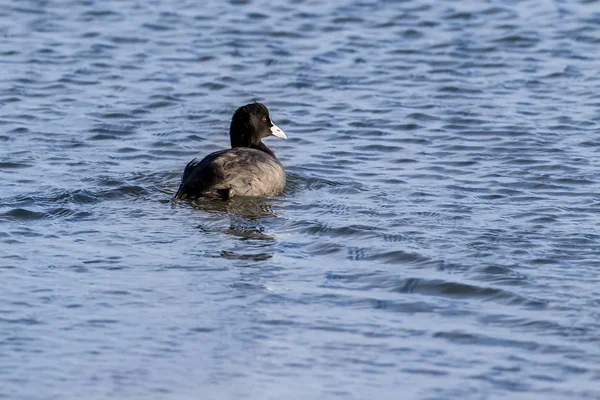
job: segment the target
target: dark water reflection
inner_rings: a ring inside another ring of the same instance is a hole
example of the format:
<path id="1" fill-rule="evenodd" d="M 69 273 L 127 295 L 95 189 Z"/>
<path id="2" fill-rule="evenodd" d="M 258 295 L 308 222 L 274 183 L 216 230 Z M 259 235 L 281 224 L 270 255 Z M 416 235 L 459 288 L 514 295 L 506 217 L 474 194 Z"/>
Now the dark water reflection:
<path id="1" fill-rule="evenodd" d="M 599 398 L 600 188 L 598 181 L 600 143 L 599 6 L 598 1 L 428 1 L 269 2 L 260 0 L 203 3 L 185 0 L 140 2 L 19 0 L 6 2 L 0 12 L 0 182 L 0 399 L 115 398 L 235 398 L 586 399 Z M 188 160 L 226 147 L 229 120 L 235 107 L 256 99 L 269 105 L 275 121 L 288 133 L 289 141 L 268 140 L 289 173 L 285 194 L 279 198 L 190 203 L 170 201 Z"/>
<path id="2" fill-rule="evenodd" d="M 229 219 L 230 224 L 227 228 L 220 223 L 216 226 L 200 223 L 196 228 L 202 233 L 223 234 L 229 236 L 232 240 L 233 248 L 220 250 L 219 257 L 230 260 L 239 260 L 262 261 L 272 258 L 276 251 L 277 238 L 268 232 L 269 219 L 277 218 L 277 213 L 272 210 L 272 202 L 266 199 L 235 197 L 227 202 L 207 201 L 200 200 L 191 203 L 192 207 L 204 213 L 215 213 L 221 221 Z M 178 202 L 182 206 L 188 202 Z M 204 216 L 200 214 L 199 219 L 203 220 Z"/>

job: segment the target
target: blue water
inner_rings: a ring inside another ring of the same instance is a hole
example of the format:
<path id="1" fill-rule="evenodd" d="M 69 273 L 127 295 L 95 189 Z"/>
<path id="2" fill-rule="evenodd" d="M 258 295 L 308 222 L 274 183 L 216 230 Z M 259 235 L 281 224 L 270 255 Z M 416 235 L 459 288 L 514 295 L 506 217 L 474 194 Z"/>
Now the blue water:
<path id="1" fill-rule="evenodd" d="M 600 399 L 600 1 L 355 1 L 340 2 L 235 0 L 230 2 L 81 0 L 73 1 L 13 0 L 0 9 L 0 399 Z M 290 140 L 267 139 L 287 170 L 288 185 L 282 197 L 195 204 L 170 202 L 188 160 L 228 147 L 228 123 L 235 108 L 254 100 L 264 102 Z"/>

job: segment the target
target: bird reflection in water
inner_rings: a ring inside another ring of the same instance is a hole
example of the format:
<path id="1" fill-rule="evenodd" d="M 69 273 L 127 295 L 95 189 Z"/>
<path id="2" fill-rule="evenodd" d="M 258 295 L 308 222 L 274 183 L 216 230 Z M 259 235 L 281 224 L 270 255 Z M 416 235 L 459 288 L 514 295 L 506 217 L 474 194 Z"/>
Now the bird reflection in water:
<path id="1" fill-rule="evenodd" d="M 260 198 L 236 197 L 226 202 L 218 201 L 205 201 L 201 200 L 191 203 L 194 208 L 211 214 L 229 218 L 229 226 L 227 227 L 204 224 L 197 225 L 199 230 L 206 232 L 221 232 L 236 240 L 232 242 L 224 241 L 224 245 L 230 244 L 229 248 L 221 250 L 219 257 L 232 260 L 263 261 L 272 258 L 276 250 L 277 241 L 274 235 L 265 232 L 265 226 L 263 222 L 267 219 L 276 219 L 279 213 L 273 210 L 273 203 L 268 199 Z M 219 222 L 224 221 L 219 217 Z"/>

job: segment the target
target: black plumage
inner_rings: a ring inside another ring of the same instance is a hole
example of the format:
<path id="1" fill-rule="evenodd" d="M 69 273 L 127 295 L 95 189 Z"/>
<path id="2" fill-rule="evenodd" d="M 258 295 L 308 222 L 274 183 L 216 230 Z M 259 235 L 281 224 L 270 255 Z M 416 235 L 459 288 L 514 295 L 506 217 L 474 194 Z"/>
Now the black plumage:
<path id="1" fill-rule="evenodd" d="M 236 110 L 231 121 L 230 130 L 231 149 L 214 152 L 201 160 L 195 159 L 188 163 L 183 173 L 181 184 L 174 199 L 221 199 L 226 200 L 235 195 L 268 197 L 280 194 L 285 186 L 285 173 L 282 165 L 272 152 L 262 141 L 265 137 L 272 136 L 287 138 L 284 132 L 271 121 L 269 110 L 262 103 L 251 103 Z"/>

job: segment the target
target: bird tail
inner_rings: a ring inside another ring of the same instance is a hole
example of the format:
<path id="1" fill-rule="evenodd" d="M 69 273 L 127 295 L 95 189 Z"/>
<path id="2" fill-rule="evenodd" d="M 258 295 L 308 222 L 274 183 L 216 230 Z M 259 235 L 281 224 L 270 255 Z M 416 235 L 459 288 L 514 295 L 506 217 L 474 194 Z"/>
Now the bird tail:
<path id="1" fill-rule="evenodd" d="M 181 185 L 178 190 L 177 192 L 172 199 L 173 200 L 182 200 L 186 198 L 187 197 L 182 185 Z"/>

